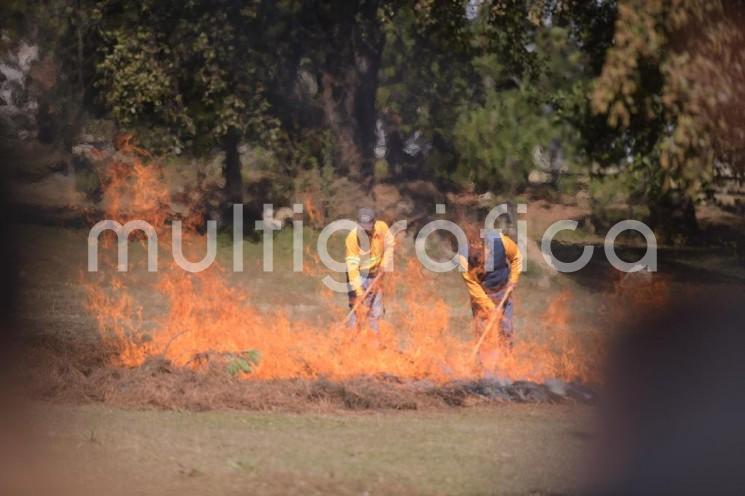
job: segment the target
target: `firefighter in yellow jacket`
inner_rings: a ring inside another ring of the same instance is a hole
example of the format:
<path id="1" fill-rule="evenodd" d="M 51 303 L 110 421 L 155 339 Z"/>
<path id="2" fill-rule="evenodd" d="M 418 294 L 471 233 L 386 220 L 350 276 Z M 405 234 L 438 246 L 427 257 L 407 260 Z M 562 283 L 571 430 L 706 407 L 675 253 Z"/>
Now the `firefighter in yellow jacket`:
<path id="1" fill-rule="evenodd" d="M 380 275 L 391 254 L 388 237 L 389 228 L 385 222 L 376 219 L 375 212 L 369 208 L 362 208 L 358 210 L 357 228 L 350 231 L 345 241 L 346 255 L 345 260 L 347 271 L 347 276 L 349 303 L 350 308 L 354 308 L 360 298 L 364 298 L 357 310 L 351 317 L 349 323 L 350 327 L 356 327 L 359 319 L 367 317 L 370 328 L 374 331 L 378 331 L 378 319 L 384 314 L 383 297 L 380 281 L 375 282 L 375 286 L 368 292 L 367 291 L 376 279 Z"/>
<path id="2" fill-rule="evenodd" d="M 478 243 L 470 244 L 468 260 L 460 256 L 461 264 L 464 270 L 461 274 L 464 280 L 470 297 L 473 314 L 475 319 L 477 332 L 484 332 L 486 324 L 499 303 L 510 291 L 505 302 L 499 328 L 504 338 L 511 344 L 513 333 L 513 309 L 511 292 L 519 281 L 521 267 L 521 258 L 519 250 L 515 242 L 510 237 L 500 232 L 496 231 L 485 235 L 482 247 Z"/>

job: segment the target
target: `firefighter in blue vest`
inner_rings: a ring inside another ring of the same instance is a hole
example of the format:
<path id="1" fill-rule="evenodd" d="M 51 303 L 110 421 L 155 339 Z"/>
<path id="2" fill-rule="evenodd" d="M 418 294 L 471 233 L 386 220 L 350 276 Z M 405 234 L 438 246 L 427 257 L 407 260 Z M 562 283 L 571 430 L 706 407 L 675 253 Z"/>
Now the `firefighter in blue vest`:
<path id="1" fill-rule="evenodd" d="M 503 307 L 503 311 L 499 324 L 502 335 L 508 344 L 512 345 L 513 329 L 513 309 L 511 292 L 519 281 L 521 266 L 521 258 L 519 250 L 515 242 L 508 236 L 498 231 L 485 234 L 484 239 L 472 240 L 469 247 L 469 258 L 460 257 L 460 262 L 464 270 L 461 273 L 469 294 L 477 331 L 479 334 L 486 331 L 486 326 L 497 307 L 504 297 L 508 295 Z"/>

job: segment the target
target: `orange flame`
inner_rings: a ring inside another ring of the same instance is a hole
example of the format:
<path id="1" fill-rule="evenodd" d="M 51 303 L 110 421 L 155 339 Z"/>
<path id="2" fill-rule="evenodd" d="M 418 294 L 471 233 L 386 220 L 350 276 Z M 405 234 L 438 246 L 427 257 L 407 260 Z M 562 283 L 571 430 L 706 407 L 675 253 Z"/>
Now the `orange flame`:
<path id="1" fill-rule="evenodd" d="M 304 195 L 303 203 L 305 212 L 309 220 L 309 224 L 312 226 L 320 226 L 323 224 L 324 218 L 320 208 L 318 208 L 316 203 L 311 193 L 307 191 Z"/>
<path id="2" fill-rule="evenodd" d="M 116 347 L 118 365 L 139 366 L 149 357 L 162 356 L 178 366 L 201 367 L 199 357 L 209 353 L 228 354 L 258 349 L 262 359 L 245 377 L 259 379 L 325 377 L 339 379 L 362 375 L 387 374 L 403 378 L 425 378 L 436 382 L 492 375 L 508 379 L 543 380 L 554 377 L 570 380 L 591 380 L 593 353 L 586 353 L 570 327 L 568 293 L 551 303 L 534 335 L 519 329 L 519 337 L 510 353 L 501 346 L 497 332 L 484 344 L 485 355 L 495 359 L 476 364 L 471 356 L 476 339 L 468 330 L 454 329 L 451 306 L 441 297 L 432 281 L 438 276 L 425 273 L 414 259 L 403 265 L 399 259 L 396 271 L 386 275 L 385 284 L 387 311 L 393 317 L 382 322 L 379 335 L 368 331 L 352 332 L 341 323 L 346 312 L 328 291 L 317 296 L 336 324 L 293 318 L 286 310 L 263 311 L 253 304 L 248 290 L 231 284 L 227 272 L 216 262 L 204 272 L 188 273 L 172 262 L 160 265 L 158 273 L 96 274 L 86 284 L 89 310 L 96 319 L 102 339 Z M 105 217 L 123 222 L 135 218 L 145 220 L 156 228 L 162 248 L 169 246 L 170 194 L 157 164 L 142 162 L 148 156 L 126 145 L 121 148 L 129 153 L 125 159 L 110 165 L 104 185 Z M 198 254 L 205 241 L 195 230 L 202 220 L 195 215 L 184 221 L 184 244 L 186 252 Z M 316 265 L 306 273 L 320 274 Z"/>

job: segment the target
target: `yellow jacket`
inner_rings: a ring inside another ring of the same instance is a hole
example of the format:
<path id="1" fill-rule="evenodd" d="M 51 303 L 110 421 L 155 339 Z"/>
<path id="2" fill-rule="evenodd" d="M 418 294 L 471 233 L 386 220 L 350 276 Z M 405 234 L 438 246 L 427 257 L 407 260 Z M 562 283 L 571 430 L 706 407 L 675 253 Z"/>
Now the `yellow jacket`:
<path id="1" fill-rule="evenodd" d="M 477 267 L 468 267 L 468 260 L 462 256 L 459 258 L 461 266 L 464 270 L 461 273 L 467 288 L 471 301 L 472 306 L 476 312 L 490 312 L 497 306 L 487 294 L 477 275 Z M 505 256 L 510 267 L 509 284 L 515 286 L 519 280 L 521 268 L 521 258 L 519 250 L 515 242 L 507 236 L 502 233 L 501 238 L 505 253 Z"/>
<path id="2" fill-rule="evenodd" d="M 390 250 L 386 250 L 386 239 L 389 229 L 386 223 L 379 220 L 375 222 L 373 235 L 370 241 L 370 249 L 366 250 L 362 250 L 359 244 L 357 233 L 357 229 L 350 231 L 346 238 L 345 244 L 346 250 L 345 262 L 347 267 L 347 272 L 350 283 L 355 292 L 359 294 L 362 292 L 360 274 L 361 272 L 372 273 L 376 271 L 384 262 L 390 254 Z"/>

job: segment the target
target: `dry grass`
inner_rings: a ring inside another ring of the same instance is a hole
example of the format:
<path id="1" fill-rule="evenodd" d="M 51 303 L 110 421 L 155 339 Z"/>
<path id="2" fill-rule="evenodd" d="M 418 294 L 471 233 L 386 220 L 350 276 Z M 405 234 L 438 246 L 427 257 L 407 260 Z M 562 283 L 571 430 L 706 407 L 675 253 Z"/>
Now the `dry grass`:
<path id="1" fill-rule="evenodd" d="M 138 368 L 110 367 L 112 351 L 97 346 L 56 341 L 46 338 L 28 343 L 16 369 L 34 398 L 69 403 L 83 403 L 100 402 L 112 405 L 132 408 L 182 409 L 195 411 L 233 409 L 300 412 L 307 411 L 370 410 L 415 410 L 467 406 L 488 403 L 552 403 L 582 399 L 568 391 L 559 391 L 548 386 L 525 382 L 502 384 L 495 380 L 457 382 L 441 385 L 424 380 L 404 382 L 393 376 L 360 377 L 342 381 L 295 379 L 260 381 L 235 377 L 228 372 L 224 362 L 216 359 L 200 370 L 175 367 L 165 359 L 150 359 Z"/>

